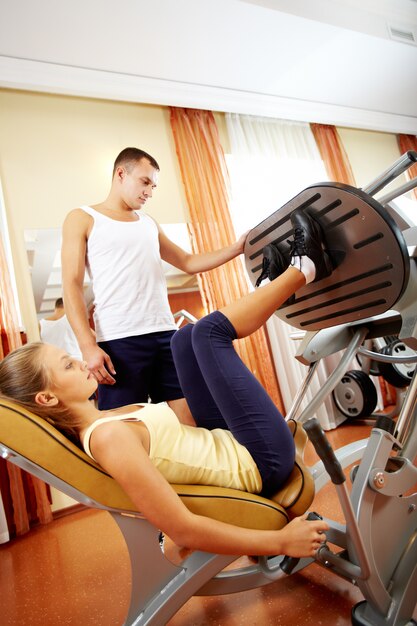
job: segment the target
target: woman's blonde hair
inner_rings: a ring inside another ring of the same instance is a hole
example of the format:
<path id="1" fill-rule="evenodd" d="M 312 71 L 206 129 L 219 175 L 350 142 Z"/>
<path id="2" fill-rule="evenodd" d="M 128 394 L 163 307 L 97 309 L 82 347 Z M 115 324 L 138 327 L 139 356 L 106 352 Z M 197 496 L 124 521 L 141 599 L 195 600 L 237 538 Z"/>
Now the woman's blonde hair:
<path id="1" fill-rule="evenodd" d="M 34 342 L 17 349 L 5 357 L 0 363 L 0 396 L 6 399 L 17 403 L 21 406 L 44 419 L 62 432 L 74 442 L 79 444 L 78 427 L 79 423 L 71 411 L 60 402 L 54 407 L 39 405 L 34 398 L 38 393 L 49 388 L 53 387 L 53 378 L 43 362 L 42 351 L 45 346 L 42 342 Z"/>

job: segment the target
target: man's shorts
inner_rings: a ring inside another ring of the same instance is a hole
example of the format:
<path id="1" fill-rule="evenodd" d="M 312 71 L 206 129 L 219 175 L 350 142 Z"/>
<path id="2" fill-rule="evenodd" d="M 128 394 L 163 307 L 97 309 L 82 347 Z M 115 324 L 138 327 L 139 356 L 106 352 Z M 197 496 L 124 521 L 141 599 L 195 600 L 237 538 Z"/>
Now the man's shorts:
<path id="1" fill-rule="evenodd" d="M 98 408 L 104 410 L 137 403 L 146 403 L 150 400 L 154 403 L 178 399 L 184 397 L 178 378 L 174 363 L 170 345 L 172 335 L 177 331 L 173 330 L 153 333 L 101 342 L 97 344 L 110 356 L 116 372 L 114 385 L 99 385 L 98 392 Z"/>

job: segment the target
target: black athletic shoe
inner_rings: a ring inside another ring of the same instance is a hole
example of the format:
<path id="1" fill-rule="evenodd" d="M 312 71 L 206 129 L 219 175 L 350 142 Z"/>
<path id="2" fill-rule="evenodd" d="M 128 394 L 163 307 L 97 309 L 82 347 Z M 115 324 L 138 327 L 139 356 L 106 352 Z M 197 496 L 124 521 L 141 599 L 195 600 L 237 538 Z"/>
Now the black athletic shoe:
<path id="1" fill-rule="evenodd" d="M 300 209 L 295 209 L 291 214 L 291 221 L 294 232 L 294 238 L 291 249 L 291 257 L 296 257 L 308 256 L 314 263 L 316 270 L 315 278 L 313 283 L 330 276 L 334 268 L 331 258 L 325 248 L 325 237 L 321 226 L 310 214 Z"/>
<path id="2" fill-rule="evenodd" d="M 263 248 L 263 258 L 261 274 L 259 276 L 254 287 L 259 287 L 262 281 L 266 278 L 273 280 L 283 273 L 288 267 L 290 263 L 290 255 L 283 254 L 274 243 L 270 243 Z"/>

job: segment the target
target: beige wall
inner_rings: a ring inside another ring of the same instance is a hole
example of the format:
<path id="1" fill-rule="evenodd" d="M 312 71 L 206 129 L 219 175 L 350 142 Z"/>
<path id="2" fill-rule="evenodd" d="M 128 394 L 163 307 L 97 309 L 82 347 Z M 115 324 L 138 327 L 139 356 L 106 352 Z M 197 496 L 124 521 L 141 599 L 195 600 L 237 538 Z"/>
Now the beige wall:
<path id="1" fill-rule="evenodd" d="M 338 132 L 348 156 L 355 178 L 357 186 L 362 188 L 366 186 L 396 161 L 400 156 L 396 135 L 392 134 L 344 128 L 338 128 Z M 383 195 L 388 191 L 397 187 L 406 180 L 403 174 L 402 176 L 382 190 L 379 195 Z"/>
<path id="2" fill-rule="evenodd" d="M 104 199 L 109 189 L 113 162 L 120 150 L 130 145 L 143 148 L 157 159 L 161 169 L 158 188 L 152 200 L 147 206 L 147 211 L 161 223 L 175 223 L 187 221 L 187 210 L 169 122 L 169 110 L 163 107 L 95 100 L 8 90 L 0 90 L 0 172 L 9 226 L 23 319 L 30 336 L 36 331 L 36 317 L 32 298 L 26 297 L 31 291 L 30 279 L 23 239 L 23 229 L 59 228 L 69 210 L 81 204 L 95 203 Z"/>

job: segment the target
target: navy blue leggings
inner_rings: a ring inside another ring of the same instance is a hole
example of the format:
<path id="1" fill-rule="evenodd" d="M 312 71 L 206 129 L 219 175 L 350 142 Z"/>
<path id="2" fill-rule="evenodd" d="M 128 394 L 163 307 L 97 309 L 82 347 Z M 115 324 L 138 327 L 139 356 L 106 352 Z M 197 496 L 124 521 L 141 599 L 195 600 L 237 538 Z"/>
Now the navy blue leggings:
<path id="1" fill-rule="evenodd" d="M 195 325 L 189 324 L 175 333 L 171 341 L 171 345 L 181 387 L 197 425 L 208 429 L 221 428 L 230 430 L 237 441 L 247 448 L 255 462 L 261 475 L 263 484 L 262 495 L 269 496 L 276 492 L 288 477 L 294 465 L 295 451 L 293 437 L 284 419 L 262 386 L 241 360 L 233 346 L 233 341 L 236 337 L 236 332 L 230 321 L 220 311 L 216 311 L 198 321 Z"/>

